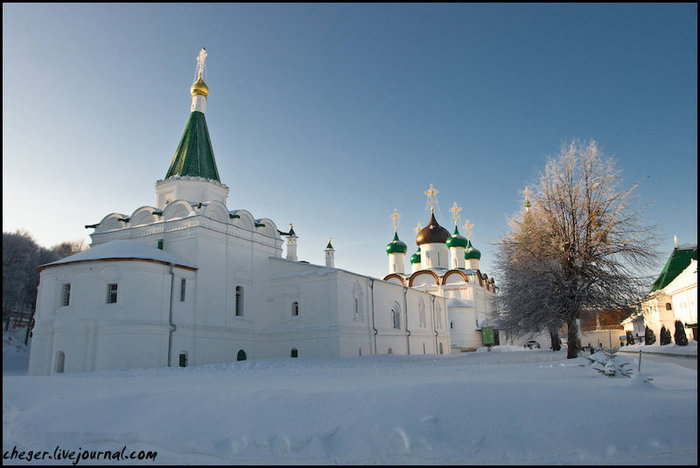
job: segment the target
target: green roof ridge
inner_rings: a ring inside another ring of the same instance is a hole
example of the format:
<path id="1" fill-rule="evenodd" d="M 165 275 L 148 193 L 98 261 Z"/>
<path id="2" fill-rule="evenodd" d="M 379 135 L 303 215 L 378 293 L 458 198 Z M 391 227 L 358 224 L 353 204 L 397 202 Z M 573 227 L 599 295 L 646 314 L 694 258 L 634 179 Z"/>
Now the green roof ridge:
<path id="1" fill-rule="evenodd" d="M 672 282 L 691 262 L 691 260 L 697 260 L 697 246 L 690 248 L 681 248 L 675 247 L 656 281 L 654 283 L 650 292 L 653 293 L 654 291 L 662 289 Z"/>
<path id="2" fill-rule="evenodd" d="M 197 111 L 192 111 L 188 119 L 181 139 L 165 178 L 180 176 L 200 177 L 211 180 L 220 181 L 204 113 Z"/>

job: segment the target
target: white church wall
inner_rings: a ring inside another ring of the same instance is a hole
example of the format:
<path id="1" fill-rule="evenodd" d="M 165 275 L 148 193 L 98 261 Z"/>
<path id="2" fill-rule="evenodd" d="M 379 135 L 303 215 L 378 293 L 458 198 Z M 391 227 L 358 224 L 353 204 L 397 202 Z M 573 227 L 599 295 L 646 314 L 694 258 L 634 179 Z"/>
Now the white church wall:
<path id="1" fill-rule="evenodd" d="M 447 269 L 449 264 L 449 252 L 447 246 L 442 243 L 421 244 L 421 267 L 424 269 L 433 269 L 438 268 Z"/>
<path id="2" fill-rule="evenodd" d="M 370 312 L 373 316 L 373 325 L 378 331 L 376 338 L 376 354 L 408 354 L 408 335 L 406 331 L 406 306 L 404 302 L 404 287 L 383 281 L 374 281 L 374 306 Z"/>
<path id="3" fill-rule="evenodd" d="M 35 335 L 32 341 L 32 352 L 30 358 L 30 373 L 42 374 L 47 372 L 46 363 L 51 362 L 53 367 L 48 370 L 55 374 L 55 356 L 59 351 L 64 354 L 64 372 L 80 372 L 127 367 L 148 367 L 165 365 L 167 360 L 168 313 L 170 301 L 170 266 L 148 261 L 97 261 L 62 265 L 44 269 L 41 273 L 41 299 L 37 307 Z M 108 303 L 108 284 L 116 284 L 116 302 Z M 63 306 L 63 284 L 70 284 L 70 297 L 68 306 Z"/>
<path id="4" fill-rule="evenodd" d="M 434 320 L 431 311 L 433 305 L 433 301 L 439 301 L 443 299 L 414 289 L 408 289 L 406 299 L 411 316 L 410 325 L 410 354 L 437 354 L 439 351 L 439 341 L 436 337 Z"/>

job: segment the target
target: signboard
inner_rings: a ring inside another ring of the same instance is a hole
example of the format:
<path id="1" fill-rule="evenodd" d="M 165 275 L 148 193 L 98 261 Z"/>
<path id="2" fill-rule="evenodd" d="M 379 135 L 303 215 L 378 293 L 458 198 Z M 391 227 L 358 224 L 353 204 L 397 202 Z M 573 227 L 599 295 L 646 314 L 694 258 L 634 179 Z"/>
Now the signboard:
<path id="1" fill-rule="evenodd" d="M 494 331 L 493 327 L 482 327 L 481 331 L 482 339 L 482 343 L 486 345 L 492 345 L 495 343 L 494 336 Z"/>

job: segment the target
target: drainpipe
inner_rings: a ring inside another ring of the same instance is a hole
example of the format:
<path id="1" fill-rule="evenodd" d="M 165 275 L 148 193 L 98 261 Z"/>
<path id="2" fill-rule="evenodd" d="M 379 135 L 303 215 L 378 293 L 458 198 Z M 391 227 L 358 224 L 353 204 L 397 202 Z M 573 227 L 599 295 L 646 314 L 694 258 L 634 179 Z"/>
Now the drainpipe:
<path id="1" fill-rule="evenodd" d="M 173 322 L 173 302 L 175 282 L 174 263 L 170 263 L 170 267 L 169 270 L 171 278 L 171 283 L 169 303 L 169 328 L 168 345 L 167 366 L 171 368 L 172 344 L 173 338 L 173 334 L 176 328 Z"/>
<path id="2" fill-rule="evenodd" d="M 435 353 L 437 354 L 439 353 L 438 338 L 438 331 L 436 325 L 435 306 L 435 302 L 436 296 L 432 295 L 432 314 L 433 328 L 435 335 Z"/>
<path id="3" fill-rule="evenodd" d="M 370 277 L 371 299 L 371 305 L 372 323 L 374 343 L 374 354 L 377 354 L 377 335 L 378 331 L 375 325 L 375 317 L 374 294 L 374 279 Z"/>
<path id="4" fill-rule="evenodd" d="M 409 329 L 408 328 L 408 318 L 407 297 L 407 292 L 408 288 L 404 287 L 404 308 L 406 315 L 406 321 L 407 343 L 407 354 L 410 355 L 410 337 L 411 333 Z"/>

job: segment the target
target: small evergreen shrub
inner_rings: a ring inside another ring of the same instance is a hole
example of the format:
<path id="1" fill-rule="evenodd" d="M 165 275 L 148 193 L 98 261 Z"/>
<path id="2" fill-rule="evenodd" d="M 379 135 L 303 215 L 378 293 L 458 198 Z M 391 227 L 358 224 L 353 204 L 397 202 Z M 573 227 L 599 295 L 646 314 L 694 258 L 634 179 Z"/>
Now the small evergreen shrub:
<path id="1" fill-rule="evenodd" d="M 675 320 L 675 328 L 674 339 L 676 344 L 680 346 L 684 346 L 688 345 L 688 340 L 682 322 L 679 320 Z"/>
<path id="2" fill-rule="evenodd" d="M 645 328 L 645 333 L 644 337 L 645 345 L 651 345 L 656 342 L 656 337 L 654 331 L 652 330 L 647 326 Z"/>
<path id="3" fill-rule="evenodd" d="M 670 330 L 666 329 L 663 325 L 660 332 L 660 343 L 663 347 L 663 345 L 667 345 L 672 343 L 672 338 Z"/>
<path id="4" fill-rule="evenodd" d="M 602 346 L 596 349 L 596 353 L 590 356 L 583 355 L 586 359 L 592 363 L 592 368 L 604 375 L 611 377 L 617 375 L 628 377 L 632 377 L 633 373 L 633 370 L 628 362 L 619 363 L 617 360 L 618 357 L 616 353 L 620 349 L 616 347 L 611 348 L 607 348 Z"/>

